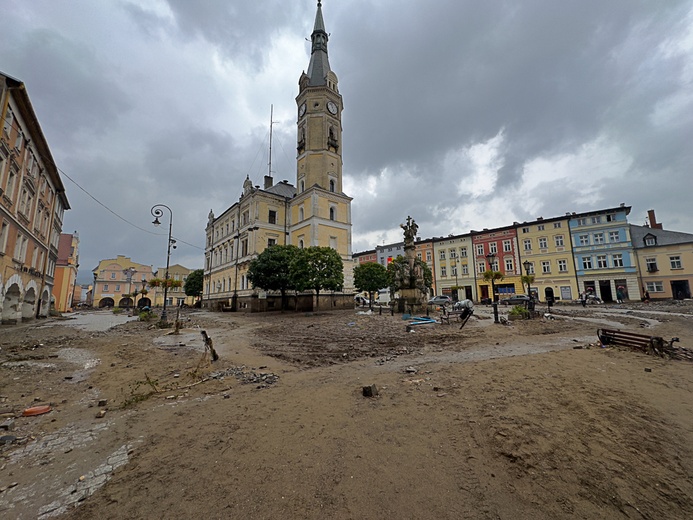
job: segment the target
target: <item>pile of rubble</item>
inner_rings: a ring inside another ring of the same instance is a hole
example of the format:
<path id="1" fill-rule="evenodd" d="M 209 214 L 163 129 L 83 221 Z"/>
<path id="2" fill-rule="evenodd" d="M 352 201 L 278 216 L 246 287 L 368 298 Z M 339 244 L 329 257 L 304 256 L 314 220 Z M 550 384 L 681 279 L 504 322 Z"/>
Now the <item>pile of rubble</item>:
<path id="1" fill-rule="evenodd" d="M 269 372 L 255 371 L 255 369 L 248 370 L 246 366 L 236 366 L 228 369 L 210 374 L 209 377 L 213 379 L 222 379 L 228 376 L 233 376 L 243 384 L 256 384 L 258 389 L 268 388 L 279 381 L 279 375 Z M 260 367 L 259 370 L 264 369 L 268 367 Z"/>

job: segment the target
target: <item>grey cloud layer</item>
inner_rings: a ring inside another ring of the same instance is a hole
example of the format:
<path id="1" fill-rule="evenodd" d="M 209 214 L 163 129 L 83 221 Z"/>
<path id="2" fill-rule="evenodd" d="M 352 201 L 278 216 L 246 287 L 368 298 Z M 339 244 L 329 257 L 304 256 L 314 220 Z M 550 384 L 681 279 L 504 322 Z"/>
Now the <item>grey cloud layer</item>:
<path id="1" fill-rule="evenodd" d="M 344 171 L 353 186 L 354 250 L 374 247 L 361 236 L 390 236 L 409 213 L 417 219 L 422 236 L 440 235 L 626 202 L 634 206 L 633 221 L 640 224 L 647 209 L 654 207 L 667 228 L 693 232 L 688 200 L 693 186 L 689 173 L 692 156 L 693 1 L 635 2 L 628 0 L 540 1 L 518 2 L 353 0 L 349 2 L 324 1 L 331 64 L 339 78 L 344 101 Z M 168 0 L 162 4 L 123 1 L 112 4 L 76 3 L 68 14 L 46 0 L 10 8 L 8 30 L 0 38 L 0 70 L 24 80 L 60 166 L 102 200 L 147 227 L 151 205 L 159 201 L 176 207 L 174 234 L 201 247 L 208 209 L 218 213 L 237 200 L 246 174 L 259 184 L 267 165 L 266 137 L 270 103 L 277 113 L 293 114 L 300 68 L 284 78 L 268 70 L 278 37 L 302 45 L 301 67 L 306 69 L 316 2 L 206 0 L 202 2 Z M 81 231 L 84 265 L 91 267 L 104 255 L 126 254 L 160 266 L 162 246 L 108 214 L 66 182 L 73 210 L 67 213 L 66 228 Z M 611 150 L 587 161 L 577 175 L 594 188 L 584 191 L 553 175 L 550 166 L 536 188 L 528 190 L 528 168 L 540 158 L 558 167 L 560 158 L 578 156 L 596 142 Z M 275 128 L 274 177 L 295 181 L 295 121 L 281 116 Z M 500 136 L 492 190 L 472 190 L 462 198 L 457 188 L 479 182 L 479 170 L 463 151 Z M 180 246 L 177 260 L 191 267 L 202 266 L 202 251 Z M 377 182 L 378 198 L 371 198 L 363 185 Z M 107 237 L 116 240 L 117 250 L 109 250 Z"/>

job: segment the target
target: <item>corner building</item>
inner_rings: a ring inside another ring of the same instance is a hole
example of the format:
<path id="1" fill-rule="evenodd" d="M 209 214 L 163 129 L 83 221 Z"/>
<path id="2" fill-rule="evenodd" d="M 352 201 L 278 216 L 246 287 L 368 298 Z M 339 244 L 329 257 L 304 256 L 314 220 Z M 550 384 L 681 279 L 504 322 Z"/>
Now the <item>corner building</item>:
<path id="1" fill-rule="evenodd" d="M 0 119 L 2 126 L 0 130 L 0 316 L 3 324 L 14 324 L 35 318 L 46 317 L 49 313 L 59 251 L 59 243 L 65 211 L 70 209 L 61 178 L 24 83 L 0 72 Z"/>
<path id="2" fill-rule="evenodd" d="M 297 104 L 297 169 L 295 186 L 284 180 L 276 184 L 270 175 L 265 177 L 262 189 L 246 178 L 240 199 L 217 217 L 211 211 L 206 229 L 205 270 L 203 294 L 203 305 L 210 308 L 255 311 L 278 309 L 280 304 L 275 297 L 252 288 L 246 278 L 250 262 L 269 246 L 291 244 L 300 248 L 316 246 L 330 247 L 339 253 L 344 263 L 344 294 L 320 296 L 330 300 L 330 307 L 353 307 L 353 268 L 351 232 L 351 198 L 343 193 L 342 172 L 342 118 L 343 101 L 338 89 L 338 78 L 330 68 L 327 45 L 328 38 L 319 1 L 311 39 L 311 56 L 307 72 L 302 73 L 299 80 L 299 93 L 295 100 Z M 303 297 L 302 309 L 312 309 L 314 302 L 312 297 Z M 328 308 L 322 302 L 319 308 Z"/>

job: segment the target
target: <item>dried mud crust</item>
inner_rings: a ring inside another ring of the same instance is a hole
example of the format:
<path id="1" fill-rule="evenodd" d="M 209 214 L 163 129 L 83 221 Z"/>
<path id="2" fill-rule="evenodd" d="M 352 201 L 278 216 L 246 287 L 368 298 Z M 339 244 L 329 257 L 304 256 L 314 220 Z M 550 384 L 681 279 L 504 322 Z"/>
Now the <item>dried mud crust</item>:
<path id="1" fill-rule="evenodd" d="M 473 316 L 461 330 L 459 322 L 452 321 L 449 325 L 437 323 L 417 326 L 413 332 L 406 332 L 407 321 L 402 320 L 401 316 L 355 314 L 350 311 L 341 314 L 283 315 L 273 315 L 271 323 L 257 330 L 253 346 L 265 354 L 299 366 L 314 367 L 345 363 L 366 358 L 390 358 L 394 356 L 415 356 L 430 350 L 443 350 L 455 352 L 486 343 L 491 339 L 506 339 L 516 336 L 567 334 L 584 330 L 584 324 L 578 324 L 562 320 L 548 321 L 538 319 L 518 321 L 508 325 L 494 325 L 495 330 L 489 330 L 490 323 L 481 323 L 491 318 Z"/>

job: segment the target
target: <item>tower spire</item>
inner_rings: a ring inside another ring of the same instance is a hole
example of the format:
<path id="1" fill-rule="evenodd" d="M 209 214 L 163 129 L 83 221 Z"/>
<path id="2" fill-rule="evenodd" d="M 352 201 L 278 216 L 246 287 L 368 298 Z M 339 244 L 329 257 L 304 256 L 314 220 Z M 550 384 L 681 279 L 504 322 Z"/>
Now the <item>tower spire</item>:
<path id="1" fill-rule="evenodd" d="M 309 80 L 309 86 L 320 86 L 327 84 L 326 78 L 330 68 L 327 49 L 328 35 L 326 31 L 322 13 L 322 2 L 318 0 L 314 29 L 311 38 L 312 45 L 310 62 L 307 73 Z"/>

